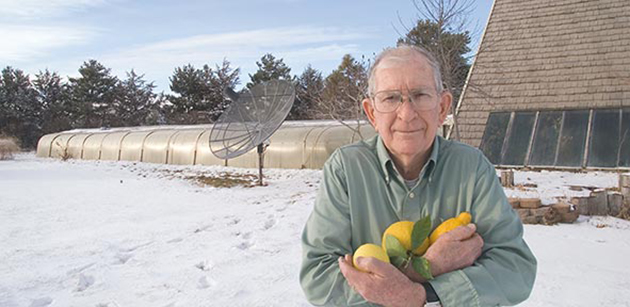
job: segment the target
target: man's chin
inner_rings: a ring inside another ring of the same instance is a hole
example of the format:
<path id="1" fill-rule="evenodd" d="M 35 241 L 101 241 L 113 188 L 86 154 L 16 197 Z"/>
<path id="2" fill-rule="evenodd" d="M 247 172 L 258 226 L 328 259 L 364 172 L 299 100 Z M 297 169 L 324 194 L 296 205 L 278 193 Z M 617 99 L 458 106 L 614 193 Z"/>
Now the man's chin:
<path id="1" fill-rule="evenodd" d="M 428 149 L 425 148 L 427 148 L 426 144 L 418 142 L 418 139 L 415 139 L 415 140 L 407 142 L 400 142 L 397 144 L 395 152 L 399 154 L 406 155 L 410 155 L 412 156 L 417 154 L 422 153 Z"/>

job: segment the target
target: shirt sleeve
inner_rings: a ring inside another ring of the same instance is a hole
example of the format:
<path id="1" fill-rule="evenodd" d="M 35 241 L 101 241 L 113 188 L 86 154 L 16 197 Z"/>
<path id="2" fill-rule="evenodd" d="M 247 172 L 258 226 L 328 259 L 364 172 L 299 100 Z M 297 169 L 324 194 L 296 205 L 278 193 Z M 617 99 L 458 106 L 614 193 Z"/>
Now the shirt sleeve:
<path id="1" fill-rule="evenodd" d="M 443 306 L 484 306 L 515 305 L 525 300 L 531 292 L 536 275 L 537 261 L 529 248 L 523 239 L 523 227 L 522 222 L 509 204 L 502 187 L 499 182 L 494 167 L 481 155 L 477 171 L 472 201 L 472 212 L 473 221 L 477 226 L 477 230 L 484 240 L 482 254 L 472 266 L 444 274 L 437 277 L 430 282 L 438 295 Z"/>
<path id="2" fill-rule="evenodd" d="M 351 239 L 351 226 L 346 179 L 339 154 L 335 152 L 323 167 L 323 181 L 318 192 L 313 211 L 309 217 L 302 234 L 302 263 L 300 273 L 300 282 L 306 297 L 310 303 L 320 306 L 374 306 L 369 303 L 359 294 L 350 288 L 340 270 L 338 264 L 338 258 L 352 252 Z"/>

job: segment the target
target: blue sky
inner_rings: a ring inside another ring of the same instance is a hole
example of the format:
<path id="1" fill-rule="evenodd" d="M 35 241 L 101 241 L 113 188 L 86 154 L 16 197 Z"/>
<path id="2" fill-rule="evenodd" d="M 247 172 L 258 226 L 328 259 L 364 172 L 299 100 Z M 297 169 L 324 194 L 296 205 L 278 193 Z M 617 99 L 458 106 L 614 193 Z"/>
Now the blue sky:
<path id="1" fill-rule="evenodd" d="M 199 68 L 206 63 L 213 66 L 225 58 L 241 70 L 241 86 L 249 81 L 249 75 L 257 69 L 256 62 L 267 52 L 281 59 L 292 69 L 291 73 L 299 75 L 308 64 L 326 74 L 338 66 L 344 53 L 359 58 L 363 56 L 370 58 L 385 47 L 393 46 L 400 35 L 405 33 L 405 27 L 412 27 L 418 14 L 411 0 L 336 0 L 299 0 L 163 1 L 89 0 L 0 0 L 0 67 L 12 66 L 32 75 L 46 68 L 64 77 L 77 75 L 79 66 L 88 59 L 95 59 L 112 69 L 112 73 L 122 79 L 132 68 L 157 85 L 156 92 L 169 92 L 169 78 L 175 68 L 189 63 Z M 469 18 L 474 40 L 478 42 L 492 5 L 492 0 L 477 0 L 473 12 Z"/>

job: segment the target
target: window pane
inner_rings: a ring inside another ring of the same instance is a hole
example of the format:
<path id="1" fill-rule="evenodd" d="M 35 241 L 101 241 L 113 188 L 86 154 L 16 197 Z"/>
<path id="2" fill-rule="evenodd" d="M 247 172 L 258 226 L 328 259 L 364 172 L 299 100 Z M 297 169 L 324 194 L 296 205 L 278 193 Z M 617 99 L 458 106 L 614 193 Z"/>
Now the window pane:
<path id="1" fill-rule="evenodd" d="M 480 147 L 482 151 L 492 164 L 498 164 L 500 161 L 502 147 L 506 131 L 510 117 L 510 113 L 506 112 L 502 112 L 500 113 L 491 113 L 488 119 Z"/>
<path id="2" fill-rule="evenodd" d="M 558 139 L 562 118 L 562 113 L 558 111 L 556 112 L 540 112 L 533 145 L 531 157 L 529 163 L 531 165 L 550 166 L 554 164 Z"/>
<path id="3" fill-rule="evenodd" d="M 585 141 L 587 130 L 589 111 L 585 110 L 579 110 L 575 111 L 565 111 L 563 128 L 561 132 L 558 158 L 556 166 L 566 166 L 581 167 L 584 154 L 585 145 Z"/>
<path id="4" fill-rule="evenodd" d="M 622 127 L 620 139 L 619 167 L 630 167 L 630 109 L 624 109 L 622 116 Z"/>
<path id="5" fill-rule="evenodd" d="M 590 142 L 588 161 L 587 166 L 605 167 L 617 167 L 617 156 L 619 148 L 619 109 L 615 110 L 595 110 L 592 125 L 592 132 Z"/>
<path id="6" fill-rule="evenodd" d="M 510 134 L 507 141 L 507 148 L 501 164 L 506 165 L 524 165 L 524 162 L 527 152 L 532 132 L 535 116 L 535 112 L 517 112 L 515 115 Z"/>

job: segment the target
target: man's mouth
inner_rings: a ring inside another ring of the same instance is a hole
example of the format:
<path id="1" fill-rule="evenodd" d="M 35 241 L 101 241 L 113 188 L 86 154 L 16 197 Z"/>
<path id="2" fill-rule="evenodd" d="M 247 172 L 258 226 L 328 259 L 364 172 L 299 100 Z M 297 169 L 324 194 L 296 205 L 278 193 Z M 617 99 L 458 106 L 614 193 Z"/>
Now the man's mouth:
<path id="1" fill-rule="evenodd" d="M 417 129 L 415 130 L 396 130 L 394 131 L 398 133 L 409 134 L 417 133 L 423 130 L 421 129 Z"/>

